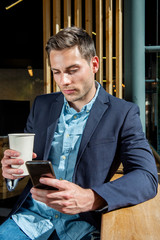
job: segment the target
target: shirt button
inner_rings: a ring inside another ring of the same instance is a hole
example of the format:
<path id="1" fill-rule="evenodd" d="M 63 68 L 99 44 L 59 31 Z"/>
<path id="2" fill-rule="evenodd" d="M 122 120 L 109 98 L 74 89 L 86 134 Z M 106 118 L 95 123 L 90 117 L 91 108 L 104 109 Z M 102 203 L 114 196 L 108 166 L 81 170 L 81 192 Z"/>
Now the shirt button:
<path id="1" fill-rule="evenodd" d="M 61 178 L 60 176 L 59 180 L 63 180 L 62 176 Z"/>
<path id="2" fill-rule="evenodd" d="M 59 217 L 57 213 L 55 216 L 56 219 Z"/>
<path id="3" fill-rule="evenodd" d="M 75 119 L 78 117 L 75 115 L 74 118 Z"/>
<path id="4" fill-rule="evenodd" d="M 62 158 L 63 159 L 65 160 L 66 158 L 67 157 L 63 155 Z"/>
<path id="5" fill-rule="evenodd" d="M 85 111 L 88 113 L 89 113 L 89 110 Z"/>
<path id="6" fill-rule="evenodd" d="M 68 134 L 66 135 L 67 139 L 70 135 Z"/>

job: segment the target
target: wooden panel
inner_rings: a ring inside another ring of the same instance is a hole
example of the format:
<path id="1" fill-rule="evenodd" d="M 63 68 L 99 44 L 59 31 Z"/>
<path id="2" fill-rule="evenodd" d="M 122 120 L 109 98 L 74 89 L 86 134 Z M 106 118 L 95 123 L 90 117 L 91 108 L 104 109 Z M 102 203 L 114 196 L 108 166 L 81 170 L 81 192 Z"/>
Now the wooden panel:
<path id="1" fill-rule="evenodd" d="M 64 27 L 70 27 L 71 25 L 71 0 L 64 0 Z"/>
<path id="2" fill-rule="evenodd" d="M 113 73 L 112 60 L 112 47 L 113 43 L 112 28 L 112 18 L 113 12 L 112 14 L 113 9 L 112 4 L 112 0 L 108 0 L 107 2 L 106 0 L 106 91 L 112 94 L 113 89 L 112 78 Z"/>
<path id="3" fill-rule="evenodd" d="M 61 1 L 57 0 L 53 0 L 53 34 L 55 34 L 60 31 L 61 25 Z"/>
<path id="4" fill-rule="evenodd" d="M 96 75 L 96 80 L 101 83 L 102 87 L 103 85 L 103 21 L 102 0 L 96 0 L 96 51 L 99 58 L 99 70 L 97 74 Z"/>
<path id="5" fill-rule="evenodd" d="M 122 98 L 122 0 L 116 0 L 116 96 L 120 98 Z"/>
<path id="6" fill-rule="evenodd" d="M 75 0 L 74 3 L 75 3 L 74 8 L 75 6 L 74 10 L 75 16 L 74 23 L 75 21 L 75 26 L 80 27 L 81 29 L 82 25 L 82 0 Z"/>
<path id="7" fill-rule="evenodd" d="M 86 0 L 85 3 L 85 28 L 87 32 L 91 37 L 92 35 L 92 0 Z"/>
<path id="8" fill-rule="evenodd" d="M 54 36 L 58 31 L 59 33 L 61 26 L 61 1 L 57 0 L 53 0 L 53 32 Z M 53 78 L 53 92 L 58 92 L 59 90 L 59 88 Z"/>
<path id="9" fill-rule="evenodd" d="M 100 67 L 99 71 L 96 76 L 97 81 L 99 81 L 103 86 L 103 59 L 106 59 L 105 67 L 106 69 L 106 91 L 113 95 L 113 46 L 113 8 L 113 0 L 105 0 L 107 1 L 99 0 L 94 1 L 90 0 L 84 0 L 85 6 L 85 10 L 82 7 L 82 0 L 74 0 L 74 24 L 79 27 L 82 27 L 82 16 L 84 16 L 85 18 L 85 29 L 90 35 L 92 38 L 93 30 L 93 17 L 95 18 L 96 28 L 96 50 L 100 60 Z M 116 61 L 116 96 L 122 98 L 122 5 L 122 0 L 115 0 L 114 3 L 116 3 L 116 16 L 114 16 L 116 20 L 116 57 L 114 61 Z M 61 24 L 65 26 L 63 27 L 71 26 L 71 0 L 63 0 L 64 8 L 64 12 L 61 11 L 62 9 L 60 5 L 61 1 L 57 0 L 53 0 L 53 34 L 57 33 L 61 29 Z M 50 0 L 43 0 L 43 4 L 44 42 L 44 47 L 50 35 L 51 28 L 50 19 L 51 19 L 50 12 Z M 44 72 L 45 92 L 51 92 L 51 75 L 46 54 L 44 51 Z M 103 58 L 103 44 L 105 44 L 106 49 L 106 53 Z M 103 34 L 103 19 L 105 22 L 106 26 L 106 30 Z M 59 90 L 53 81 L 53 90 L 57 91 Z M 61 23 L 61 13 L 64 15 L 64 23 Z M 96 4 L 94 17 L 93 14 L 93 3 Z M 105 11 L 105 15 L 103 17 L 103 9 L 104 5 L 106 7 Z M 85 12 L 85 16 L 84 15 L 84 10 Z"/>
<path id="10" fill-rule="evenodd" d="M 159 240 L 160 238 L 160 187 L 159 185 L 159 190 L 157 196 L 154 198 L 150 200 L 132 207 L 123 208 L 121 209 L 110 212 L 107 213 L 102 216 L 101 235 L 101 240 L 107 240 L 105 239 L 116 240 L 125 240 L 123 239 L 131 240 L 135 239 L 136 240 Z"/>
<path id="11" fill-rule="evenodd" d="M 50 0 L 43 0 L 43 56 L 44 74 L 44 93 L 50 93 L 51 91 L 51 73 L 47 55 L 45 49 L 46 44 L 51 34 L 51 25 L 50 18 L 51 20 L 50 11 Z"/>

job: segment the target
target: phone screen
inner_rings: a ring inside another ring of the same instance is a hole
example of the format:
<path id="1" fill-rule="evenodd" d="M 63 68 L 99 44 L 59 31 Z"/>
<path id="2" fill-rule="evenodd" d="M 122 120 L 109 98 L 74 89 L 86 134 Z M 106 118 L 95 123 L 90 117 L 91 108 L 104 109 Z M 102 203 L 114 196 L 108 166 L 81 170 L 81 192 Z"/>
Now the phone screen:
<path id="1" fill-rule="evenodd" d="M 31 180 L 34 187 L 36 188 L 48 190 L 57 190 L 59 189 L 40 183 L 39 180 L 42 177 L 56 178 L 55 175 L 51 162 L 43 160 L 34 160 L 32 161 L 27 161 L 26 164 Z"/>

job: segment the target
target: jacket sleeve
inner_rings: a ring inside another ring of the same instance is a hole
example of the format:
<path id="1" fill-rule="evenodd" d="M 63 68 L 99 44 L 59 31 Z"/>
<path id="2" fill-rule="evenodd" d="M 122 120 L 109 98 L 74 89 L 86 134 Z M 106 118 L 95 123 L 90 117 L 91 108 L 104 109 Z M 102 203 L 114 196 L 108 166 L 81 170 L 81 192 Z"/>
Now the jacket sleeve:
<path id="1" fill-rule="evenodd" d="M 119 208 L 137 204 L 143 202 L 152 198 L 156 195 L 157 191 L 158 181 L 157 170 L 154 157 L 153 156 L 151 150 L 143 132 L 142 127 L 139 116 L 139 109 L 136 105 L 132 105 L 125 118 L 121 127 L 119 134 L 119 140 L 118 142 L 120 151 L 118 156 L 123 165 L 124 171 L 124 175 L 120 178 L 114 181 L 108 182 L 100 186 L 94 187 L 93 190 L 98 193 L 101 197 L 105 199 L 108 204 L 108 211 L 110 211 Z"/>

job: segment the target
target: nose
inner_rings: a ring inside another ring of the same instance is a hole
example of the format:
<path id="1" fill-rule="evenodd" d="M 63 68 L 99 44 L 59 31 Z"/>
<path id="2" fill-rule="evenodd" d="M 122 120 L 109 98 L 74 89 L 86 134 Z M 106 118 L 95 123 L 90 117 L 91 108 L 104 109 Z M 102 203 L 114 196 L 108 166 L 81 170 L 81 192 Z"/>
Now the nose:
<path id="1" fill-rule="evenodd" d="M 66 73 L 62 73 L 61 76 L 61 80 L 60 78 L 61 84 L 62 85 L 69 85 L 71 82 L 71 80 L 68 74 Z"/>

